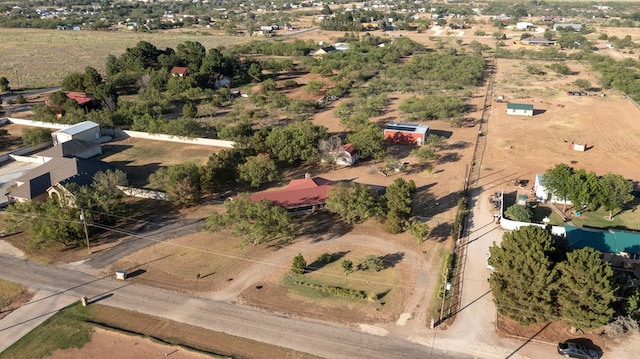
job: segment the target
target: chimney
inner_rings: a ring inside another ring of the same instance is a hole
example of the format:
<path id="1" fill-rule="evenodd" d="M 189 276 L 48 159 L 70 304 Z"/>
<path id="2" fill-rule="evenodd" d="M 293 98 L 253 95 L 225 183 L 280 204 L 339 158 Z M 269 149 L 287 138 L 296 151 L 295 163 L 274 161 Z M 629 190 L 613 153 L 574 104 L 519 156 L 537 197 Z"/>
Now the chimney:
<path id="1" fill-rule="evenodd" d="M 306 172 L 304 176 L 305 179 L 307 179 L 311 178 L 310 174 L 307 172 Z"/>

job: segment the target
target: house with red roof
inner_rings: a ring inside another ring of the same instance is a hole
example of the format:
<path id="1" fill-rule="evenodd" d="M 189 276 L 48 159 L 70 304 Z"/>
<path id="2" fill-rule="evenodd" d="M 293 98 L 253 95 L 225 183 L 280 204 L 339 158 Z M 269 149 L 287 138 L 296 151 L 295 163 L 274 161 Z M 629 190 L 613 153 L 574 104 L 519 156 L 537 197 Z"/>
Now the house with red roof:
<path id="1" fill-rule="evenodd" d="M 348 166 L 352 166 L 359 159 L 360 153 L 357 149 L 353 144 L 345 144 L 342 149 L 342 150 L 336 157 L 336 164 Z"/>
<path id="2" fill-rule="evenodd" d="M 353 181 L 345 180 L 334 181 L 318 177 L 311 178 L 308 174 L 302 179 L 295 179 L 291 181 L 283 189 L 270 191 L 265 191 L 251 194 L 250 198 L 252 202 L 258 202 L 263 200 L 267 200 L 273 204 L 280 206 L 286 209 L 293 215 L 299 215 L 312 213 L 325 207 L 329 191 L 333 187 L 339 184 L 347 185 Z M 385 186 L 368 185 L 375 196 L 384 194 Z"/>
<path id="3" fill-rule="evenodd" d="M 186 77 L 188 72 L 188 68 L 186 67 L 174 66 L 171 70 L 171 75 L 175 77 Z"/>

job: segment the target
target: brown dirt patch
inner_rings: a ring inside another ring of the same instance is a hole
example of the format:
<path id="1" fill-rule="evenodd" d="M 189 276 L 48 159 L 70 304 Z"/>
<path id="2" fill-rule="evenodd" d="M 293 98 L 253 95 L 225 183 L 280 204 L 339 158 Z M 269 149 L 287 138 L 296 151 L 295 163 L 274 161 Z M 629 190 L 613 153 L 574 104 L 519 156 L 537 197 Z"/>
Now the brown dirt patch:
<path id="1" fill-rule="evenodd" d="M 25 291 L 27 292 L 22 293 L 15 297 L 11 304 L 3 308 L 0 308 L 0 319 L 4 318 L 10 314 L 15 310 L 19 308 L 30 301 L 33 297 L 34 293 L 29 291 Z"/>
<path id="2" fill-rule="evenodd" d="M 599 335 L 595 332 L 591 331 L 583 331 L 579 330 L 574 334 L 570 334 L 571 327 L 559 322 L 551 322 L 534 324 L 529 326 L 523 326 L 516 322 L 506 317 L 499 315 L 497 319 L 497 330 L 500 335 L 511 337 L 516 337 L 522 339 L 529 339 L 551 343 L 556 343 L 563 342 L 567 340 L 575 340 L 579 339 L 583 341 L 590 341 L 590 343 L 603 349 L 607 347 L 607 341 L 604 336 Z"/>

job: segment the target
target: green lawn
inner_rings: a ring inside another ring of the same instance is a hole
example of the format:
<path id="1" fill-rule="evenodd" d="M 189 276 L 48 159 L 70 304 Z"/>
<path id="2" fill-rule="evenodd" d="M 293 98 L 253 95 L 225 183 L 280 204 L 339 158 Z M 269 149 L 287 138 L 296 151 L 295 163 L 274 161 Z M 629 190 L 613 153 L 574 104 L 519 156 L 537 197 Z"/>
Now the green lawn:
<path id="1" fill-rule="evenodd" d="M 583 212 L 579 217 L 573 216 L 571 219 L 573 223 L 580 227 L 586 226 L 600 228 L 613 228 L 635 230 L 640 230 L 640 211 L 635 210 L 635 206 L 634 209 L 627 210 L 616 215 L 614 211 L 614 217 L 612 221 L 607 220 L 604 217 L 609 215 L 609 212 L 604 210 L 598 210 L 594 212 Z"/>

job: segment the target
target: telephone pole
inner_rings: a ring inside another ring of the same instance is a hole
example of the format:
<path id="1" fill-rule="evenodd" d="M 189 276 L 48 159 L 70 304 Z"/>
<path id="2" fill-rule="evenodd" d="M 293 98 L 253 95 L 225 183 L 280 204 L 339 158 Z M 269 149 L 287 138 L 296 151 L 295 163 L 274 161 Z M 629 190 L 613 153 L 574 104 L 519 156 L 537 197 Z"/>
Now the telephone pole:
<path id="1" fill-rule="evenodd" d="M 80 219 L 82 220 L 85 234 L 86 242 L 89 254 L 93 254 L 92 253 L 90 246 L 88 231 L 86 222 L 86 218 L 84 214 L 84 209 L 81 209 Z"/>

